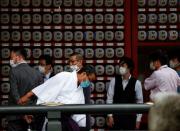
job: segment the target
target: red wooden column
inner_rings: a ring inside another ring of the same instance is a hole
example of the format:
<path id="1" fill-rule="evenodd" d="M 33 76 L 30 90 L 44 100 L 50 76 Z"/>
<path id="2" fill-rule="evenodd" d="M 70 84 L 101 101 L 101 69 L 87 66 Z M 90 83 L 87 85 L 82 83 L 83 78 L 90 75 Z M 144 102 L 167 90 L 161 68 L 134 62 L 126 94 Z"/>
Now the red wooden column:
<path id="1" fill-rule="evenodd" d="M 124 3 L 124 20 L 125 18 L 124 25 L 125 26 L 124 29 L 125 27 L 124 31 L 125 45 L 124 49 L 125 53 L 126 56 L 131 57 L 132 55 L 131 39 L 131 24 L 132 26 L 131 20 L 132 22 L 131 13 L 131 0 L 126 0 Z"/>
<path id="2" fill-rule="evenodd" d="M 138 74 L 138 3 L 137 5 L 138 1 L 139 0 L 132 0 L 131 5 L 131 11 L 132 9 L 131 13 L 131 17 L 132 19 L 131 24 L 132 28 L 131 35 L 131 40 L 132 54 L 132 58 L 134 62 L 135 65 L 134 74 L 136 77 Z"/>

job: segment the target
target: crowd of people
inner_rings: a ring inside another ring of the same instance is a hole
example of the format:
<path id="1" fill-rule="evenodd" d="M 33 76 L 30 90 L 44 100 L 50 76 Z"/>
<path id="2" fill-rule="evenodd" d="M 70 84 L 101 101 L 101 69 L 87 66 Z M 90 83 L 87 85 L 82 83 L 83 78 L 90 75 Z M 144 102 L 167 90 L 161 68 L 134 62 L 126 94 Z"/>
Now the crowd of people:
<path id="1" fill-rule="evenodd" d="M 90 104 L 91 84 L 96 78 L 96 73 L 94 67 L 91 65 L 85 65 L 82 54 L 77 53 L 73 53 L 69 58 L 68 68 L 64 71 L 56 74 L 53 71 L 53 62 L 51 56 L 47 55 L 43 55 L 39 58 L 39 62 L 37 70 L 30 66 L 26 61 L 27 52 L 23 49 L 15 48 L 11 50 L 10 66 L 12 67 L 10 73 L 10 80 L 11 88 L 9 98 L 9 105 L 40 105 L 46 103 L 76 104 Z M 167 54 L 160 50 L 152 52 L 149 57 L 149 67 L 152 72 L 150 76 L 146 78 L 142 86 L 141 82 L 133 75 L 134 63 L 131 58 L 125 56 L 119 59 L 119 73 L 114 76 L 111 80 L 108 88 L 107 89 L 107 98 L 106 103 L 109 104 L 130 104 L 134 103 L 139 104 L 143 104 L 143 89 L 150 91 L 150 101 L 155 102 L 160 93 L 175 93 L 180 92 L 180 56 L 179 52 L 174 52 L 169 55 L 169 60 Z M 48 121 L 45 114 L 35 114 L 33 115 L 20 115 L 8 116 L 8 131 L 26 131 L 30 124 L 34 130 L 41 131 L 46 131 Z M 110 130 L 131 130 L 140 129 L 142 114 L 115 114 L 107 114 L 107 125 Z M 76 115 L 72 114 L 63 114 L 62 121 L 63 130 L 66 131 L 70 130 L 71 131 L 86 131 L 90 130 L 90 116 L 87 114 L 80 114 Z M 153 126 L 157 123 L 153 123 L 151 127 L 152 131 L 157 131 L 157 127 Z M 158 114 L 155 107 L 152 111 Z M 153 119 L 151 114 L 150 121 Z"/>

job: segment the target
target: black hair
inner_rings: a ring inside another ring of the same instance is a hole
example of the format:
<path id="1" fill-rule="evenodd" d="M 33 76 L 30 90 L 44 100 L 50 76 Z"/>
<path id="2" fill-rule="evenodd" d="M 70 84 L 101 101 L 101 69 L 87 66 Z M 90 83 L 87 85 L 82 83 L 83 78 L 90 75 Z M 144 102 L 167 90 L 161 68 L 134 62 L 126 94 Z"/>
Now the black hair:
<path id="1" fill-rule="evenodd" d="M 156 50 L 156 51 L 150 54 L 149 59 L 150 63 L 152 61 L 153 62 L 159 60 L 161 64 L 162 65 L 166 65 L 168 62 L 168 57 L 166 53 L 167 52 L 165 52 L 161 50 Z"/>
<path id="2" fill-rule="evenodd" d="M 83 67 L 76 73 L 80 74 L 84 72 L 86 72 L 87 75 L 95 74 L 95 68 L 91 65 L 87 65 Z"/>
<path id="3" fill-rule="evenodd" d="M 9 50 L 11 50 L 11 52 L 13 52 L 17 54 L 18 55 L 22 56 L 24 60 L 25 58 L 26 60 L 27 54 L 27 50 L 19 47 L 13 47 Z"/>
<path id="4" fill-rule="evenodd" d="M 47 66 L 48 65 L 52 65 L 53 63 L 52 64 L 52 59 L 50 55 L 41 55 L 39 58 L 39 60 L 45 60 Z"/>
<path id="5" fill-rule="evenodd" d="M 128 57 L 125 56 L 121 58 L 119 63 L 120 65 L 125 63 L 126 65 L 127 63 L 128 69 L 129 67 L 131 74 L 134 68 L 134 63 L 132 59 Z"/>

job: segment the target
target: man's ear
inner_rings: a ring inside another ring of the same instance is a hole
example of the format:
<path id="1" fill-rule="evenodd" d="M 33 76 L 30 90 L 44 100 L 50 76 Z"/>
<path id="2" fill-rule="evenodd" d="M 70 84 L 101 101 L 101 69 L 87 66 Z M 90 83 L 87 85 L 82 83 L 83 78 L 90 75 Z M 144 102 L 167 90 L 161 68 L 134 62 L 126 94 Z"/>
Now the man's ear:
<path id="1" fill-rule="evenodd" d="M 48 69 L 51 69 L 53 67 L 50 65 L 51 64 L 47 65 Z"/>
<path id="2" fill-rule="evenodd" d="M 81 64 L 82 66 L 83 64 L 83 60 L 79 60 L 79 61 Z"/>
<path id="3" fill-rule="evenodd" d="M 85 72 L 83 72 L 83 75 L 87 75 L 87 73 Z"/>

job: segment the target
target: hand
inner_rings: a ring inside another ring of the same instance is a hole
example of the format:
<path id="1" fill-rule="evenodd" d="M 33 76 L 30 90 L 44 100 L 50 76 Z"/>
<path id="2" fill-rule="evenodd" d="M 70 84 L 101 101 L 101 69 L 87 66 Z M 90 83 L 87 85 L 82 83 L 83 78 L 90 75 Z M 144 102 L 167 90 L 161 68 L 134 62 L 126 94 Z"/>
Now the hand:
<path id="1" fill-rule="evenodd" d="M 25 121 L 29 124 L 32 122 L 33 116 L 31 115 L 25 115 L 24 118 Z"/>
<path id="2" fill-rule="evenodd" d="M 136 122 L 136 130 L 140 129 L 140 121 L 138 122 Z"/>
<path id="3" fill-rule="evenodd" d="M 113 116 L 108 116 L 107 120 L 107 124 L 109 127 L 113 127 L 114 123 L 114 121 Z"/>
<path id="4" fill-rule="evenodd" d="M 29 98 L 25 96 L 21 97 L 18 101 L 18 104 L 23 105 L 27 104 L 27 103 L 29 100 Z"/>

